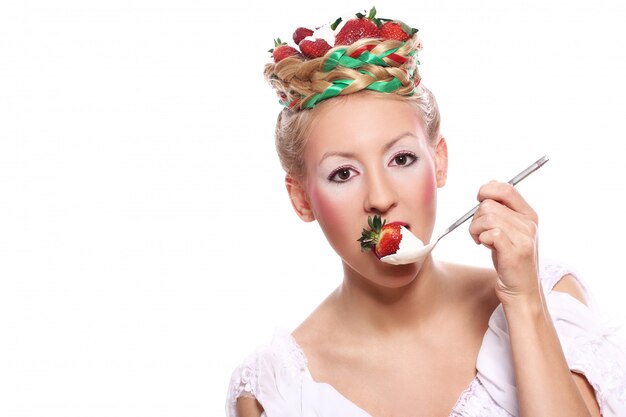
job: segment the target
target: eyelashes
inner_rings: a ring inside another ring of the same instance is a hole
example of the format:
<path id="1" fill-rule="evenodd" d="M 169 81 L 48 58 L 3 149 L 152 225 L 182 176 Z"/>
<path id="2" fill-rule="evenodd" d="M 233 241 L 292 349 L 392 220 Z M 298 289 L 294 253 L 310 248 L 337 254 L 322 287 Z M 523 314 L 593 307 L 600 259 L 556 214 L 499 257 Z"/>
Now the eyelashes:
<path id="1" fill-rule="evenodd" d="M 413 165 L 416 161 L 417 163 L 418 158 L 414 153 L 410 152 L 403 151 L 395 155 L 391 160 L 397 164 L 394 166 L 408 166 Z"/>
<path id="2" fill-rule="evenodd" d="M 341 183 L 349 181 L 352 177 L 358 175 L 357 171 L 353 168 L 348 166 L 342 166 L 332 171 L 328 177 L 328 181 L 337 183 Z"/>
<path id="3" fill-rule="evenodd" d="M 344 165 L 333 170 L 327 178 L 329 182 L 341 184 L 349 181 L 354 177 L 361 174 L 353 167 L 348 165 Z M 387 166 L 404 168 L 408 167 L 416 163 L 419 159 L 415 153 L 406 151 L 402 151 L 394 155 Z"/>

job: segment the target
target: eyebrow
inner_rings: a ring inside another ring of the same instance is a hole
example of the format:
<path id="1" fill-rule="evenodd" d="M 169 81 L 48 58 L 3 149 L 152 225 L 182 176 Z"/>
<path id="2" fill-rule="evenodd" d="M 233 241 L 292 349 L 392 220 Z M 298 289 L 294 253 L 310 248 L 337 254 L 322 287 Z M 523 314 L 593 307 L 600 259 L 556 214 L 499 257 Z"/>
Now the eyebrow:
<path id="1" fill-rule="evenodd" d="M 406 137 L 410 137 L 417 138 L 415 134 L 407 131 L 402 133 L 389 141 L 385 145 L 383 149 L 386 152 L 397 143 L 397 142 Z M 326 152 L 320 160 L 320 164 L 327 158 L 333 156 L 348 158 L 353 158 L 357 155 L 352 152 Z"/>

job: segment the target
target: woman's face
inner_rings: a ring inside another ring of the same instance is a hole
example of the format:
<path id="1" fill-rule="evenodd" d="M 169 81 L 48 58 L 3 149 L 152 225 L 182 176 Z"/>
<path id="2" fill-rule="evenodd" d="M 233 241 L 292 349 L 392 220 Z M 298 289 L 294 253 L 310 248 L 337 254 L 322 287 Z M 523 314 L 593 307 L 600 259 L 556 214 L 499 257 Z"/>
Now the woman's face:
<path id="1" fill-rule="evenodd" d="M 371 252 L 363 253 L 357 240 L 363 228 L 368 228 L 368 216 L 379 215 L 388 222 L 397 221 L 406 223 L 411 231 L 426 244 L 430 239 L 435 221 L 436 203 L 436 189 L 445 182 L 445 171 L 438 182 L 437 165 L 445 167 L 445 141 L 433 147 L 427 138 L 420 115 L 411 104 L 404 101 L 383 98 L 368 94 L 355 94 L 338 101 L 327 103 L 320 111 L 310 133 L 304 153 L 306 180 L 303 186 L 311 212 L 317 220 L 329 242 L 346 264 L 348 273 L 352 271 L 380 285 L 399 288 L 414 279 L 422 264 L 395 266 L 382 263 Z"/>

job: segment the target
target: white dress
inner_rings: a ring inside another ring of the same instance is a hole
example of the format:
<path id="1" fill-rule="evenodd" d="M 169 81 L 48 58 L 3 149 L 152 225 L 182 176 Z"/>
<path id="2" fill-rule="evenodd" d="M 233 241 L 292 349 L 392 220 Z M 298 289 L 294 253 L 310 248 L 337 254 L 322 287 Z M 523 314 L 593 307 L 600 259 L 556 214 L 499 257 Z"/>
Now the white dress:
<path id="1" fill-rule="evenodd" d="M 372 417 L 328 384 L 314 381 L 307 367 L 307 361 L 301 348 L 287 331 L 277 332 L 270 344 L 259 348 L 234 370 L 232 375 L 226 399 L 226 413 L 228 417 L 237 417 L 236 400 L 241 396 L 255 397 L 264 408 L 263 417 Z M 547 304 L 554 323 L 570 369 L 584 375 L 592 386 L 604 417 L 626 417 L 626 354 L 622 348 L 612 341 L 609 334 L 595 316 L 593 310 L 567 294 L 551 290 L 563 275 L 573 272 L 559 265 L 546 264 L 541 266 L 540 274 Z M 509 417 L 519 416 L 507 324 L 501 304 L 492 314 L 476 362 L 477 375 L 461 395 L 451 412 L 450 417 Z"/>

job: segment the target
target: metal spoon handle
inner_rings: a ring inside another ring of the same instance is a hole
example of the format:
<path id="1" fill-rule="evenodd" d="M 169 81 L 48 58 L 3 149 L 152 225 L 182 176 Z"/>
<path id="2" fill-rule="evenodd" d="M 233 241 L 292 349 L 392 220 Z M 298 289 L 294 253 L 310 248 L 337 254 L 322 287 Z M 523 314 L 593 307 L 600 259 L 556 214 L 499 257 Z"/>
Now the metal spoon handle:
<path id="1" fill-rule="evenodd" d="M 525 169 L 514 177 L 508 183 L 514 186 L 520 182 L 529 175 L 534 172 L 542 166 L 549 160 L 547 156 L 544 156 L 538 160 Z M 474 215 L 480 205 L 478 204 L 447 228 L 443 233 L 437 240 L 438 241 L 443 237 L 455 229 L 466 221 Z"/>

